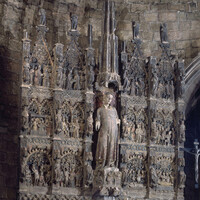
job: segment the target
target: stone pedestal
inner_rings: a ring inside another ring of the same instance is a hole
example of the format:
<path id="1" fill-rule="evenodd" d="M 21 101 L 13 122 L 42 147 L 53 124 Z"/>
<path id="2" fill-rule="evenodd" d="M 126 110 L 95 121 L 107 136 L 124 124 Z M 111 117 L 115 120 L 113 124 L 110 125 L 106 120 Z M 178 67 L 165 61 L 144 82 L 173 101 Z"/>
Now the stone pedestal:
<path id="1" fill-rule="evenodd" d="M 110 200 L 110 198 L 112 199 L 115 197 L 120 195 L 121 193 L 121 178 L 122 174 L 117 167 L 105 167 L 104 169 L 100 168 L 101 169 L 97 168 L 94 172 L 94 180 L 93 193 L 95 197 L 102 199 L 108 199 Z"/>

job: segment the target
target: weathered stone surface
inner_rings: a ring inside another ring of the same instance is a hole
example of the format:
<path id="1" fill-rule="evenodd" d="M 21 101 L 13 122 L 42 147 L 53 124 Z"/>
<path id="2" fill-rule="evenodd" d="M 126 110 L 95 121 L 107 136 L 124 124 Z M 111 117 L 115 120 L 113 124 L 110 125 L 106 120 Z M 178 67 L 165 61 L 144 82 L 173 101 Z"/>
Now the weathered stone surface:
<path id="1" fill-rule="evenodd" d="M 35 27 L 38 23 L 38 18 L 37 16 L 40 0 L 32 1 L 10 0 L 6 1 L 0 0 L 0 18 L 1 22 L 0 39 L 0 61 L 1 71 L 0 82 L 2 86 L 0 90 L 0 120 L 6 121 L 10 127 L 0 127 L 0 134 L 5 136 L 1 138 L 0 147 L 1 151 L 0 155 L 0 165 L 3 163 L 11 164 L 10 171 L 13 168 L 17 169 L 19 159 L 17 151 L 18 149 L 18 131 L 18 123 L 21 117 L 18 114 L 19 105 L 20 81 L 19 75 L 21 70 L 22 56 L 22 48 L 21 41 L 23 37 L 23 29 L 27 29 L 29 33 L 30 37 L 33 42 L 36 40 L 36 31 Z M 173 1 L 167 0 L 116 0 L 116 11 L 117 27 L 116 34 L 119 38 L 119 47 L 120 49 L 122 40 L 126 40 L 131 41 L 133 36 L 132 31 L 132 20 L 141 23 L 141 30 L 140 39 L 145 41 L 142 46 L 144 56 L 160 55 L 159 47 L 160 37 L 159 29 L 160 23 L 167 22 L 169 34 L 169 40 L 174 42 L 171 45 L 187 63 L 193 59 L 198 53 L 200 49 L 200 34 L 199 23 L 200 17 L 199 12 L 200 10 L 199 3 L 186 0 L 177 0 Z M 79 18 L 78 30 L 82 36 L 80 44 L 83 51 L 86 47 L 87 41 L 87 24 L 90 22 L 93 26 L 93 47 L 97 53 L 99 53 L 100 39 L 102 26 L 103 12 L 103 1 L 81 0 L 76 0 L 48 1 L 44 0 L 43 6 L 47 14 L 47 23 L 50 30 L 47 35 L 48 44 L 50 49 L 58 42 L 68 44 L 70 40 L 66 34 L 70 29 L 70 19 L 69 15 L 71 11 L 77 14 Z M 8 191 L 4 186 L 4 181 L 1 182 L 0 193 L 2 199 L 16 199 L 17 184 L 10 186 L 11 182 L 10 179 L 7 183 L 10 189 Z M 9 137 L 13 144 L 4 142 Z M 9 176 L 9 173 L 4 173 L 2 177 Z M 4 157 L 5 151 L 9 157 Z M 3 165 L 4 169 L 8 165 Z"/>

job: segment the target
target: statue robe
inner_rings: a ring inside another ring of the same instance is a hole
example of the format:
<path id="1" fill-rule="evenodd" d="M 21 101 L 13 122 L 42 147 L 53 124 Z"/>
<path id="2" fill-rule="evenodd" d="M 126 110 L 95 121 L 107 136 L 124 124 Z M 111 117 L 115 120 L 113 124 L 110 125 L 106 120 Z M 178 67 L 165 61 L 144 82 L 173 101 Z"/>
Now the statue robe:
<path id="1" fill-rule="evenodd" d="M 97 110 L 97 117 L 96 121 L 100 121 L 100 129 L 98 135 L 97 147 L 96 154 L 97 168 L 100 164 L 99 168 L 100 167 L 108 166 L 108 167 L 116 165 L 117 158 L 118 152 L 118 121 L 118 117 L 116 109 L 110 106 L 107 109 L 104 105 Z"/>

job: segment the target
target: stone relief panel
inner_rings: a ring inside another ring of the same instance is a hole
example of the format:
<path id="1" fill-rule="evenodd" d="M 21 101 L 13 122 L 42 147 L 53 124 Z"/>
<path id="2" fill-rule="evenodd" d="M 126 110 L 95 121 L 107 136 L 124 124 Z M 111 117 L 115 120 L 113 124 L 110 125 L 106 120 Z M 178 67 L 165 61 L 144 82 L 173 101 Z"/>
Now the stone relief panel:
<path id="1" fill-rule="evenodd" d="M 164 154 L 162 155 L 156 154 L 156 155 L 151 157 L 151 162 L 152 164 L 150 169 L 151 179 L 151 187 L 155 187 L 155 188 L 159 186 L 165 187 L 166 186 L 173 186 L 174 182 L 175 175 L 174 172 L 174 155 L 168 155 Z"/>
<path id="2" fill-rule="evenodd" d="M 59 88 L 69 90 L 81 90 L 85 89 L 85 78 L 86 74 L 85 63 L 85 57 L 78 43 L 79 33 L 77 30 L 77 23 L 79 22 L 76 22 L 76 30 L 74 26 L 68 33 L 68 35 L 71 39 L 70 42 L 67 47 L 67 51 L 63 52 L 63 45 L 59 43 L 57 43 L 55 48 L 54 53 L 55 64 L 57 68 L 56 71 L 56 80 L 55 84 L 57 88 Z M 78 20 L 77 15 L 72 15 L 75 17 L 71 17 L 71 23 L 73 27 L 74 21 L 76 19 Z"/>
<path id="3" fill-rule="evenodd" d="M 146 185 L 147 181 L 147 152 L 133 152 L 129 150 L 128 149 L 122 159 L 122 164 L 123 162 L 122 169 L 122 183 L 123 187 L 129 188 L 133 188 L 137 185 Z"/>
<path id="4" fill-rule="evenodd" d="M 54 174 L 54 184 L 57 186 L 64 187 L 68 187 L 77 188 L 82 187 L 83 181 L 83 169 L 82 156 L 80 151 L 75 151 L 74 149 L 70 149 L 69 147 L 69 149 L 59 154 L 55 155 Z"/>
<path id="5" fill-rule="evenodd" d="M 139 106 L 134 106 L 136 107 L 129 107 L 126 112 L 122 115 L 122 138 L 126 141 L 128 140 L 133 142 L 140 143 L 145 143 L 147 135 L 146 135 L 147 117 L 146 112 L 144 108 L 140 108 Z"/>
<path id="6" fill-rule="evenodd" d="M 83 103 L 79 103 L 73 104 L 69 101 L 65 101 L 61 106 L 61 103 L 57 103 L 56 116 L 56 134 L 62 136 L 63 136 L 66 138 L 77 138 L 82 139 L 84 136 L 85 121 L 84 118 Z"/>
<path id="7" fill-rule="evenodd" d="M 151 130 L 151 140 L 154 144 L 163 145 L 167 146 L 174 145 L 175 135 L 174 125 L 173 118 L 174 120 L 173 112 L 172 114 L 169 110 L 163 109 L 162 110 L 158 110 L 154 112 L 155 114 L 153 118 L 152 117 Z"/>
<path id="8" fill-rule="evenodd" d="M 30 44 L 30 40 L 28 39 L 28 35 L 29 34 L 25 33 L 25 38 L 23 39 L 24 43 L 24 54 L 25 56 L 23 60 L 23 83 L 26 85 L 42 86 L 46 87 L 50 87 L 51 81 L 51 77 L 52 69 L 53 65 L 52 60 L 45 37 L 46 37 L 46 31 L 47 33 L 48 29 L 46 26 L 46 22 L 37 26 L 37 39 L 34 45 L 32 52 L 31 53 Z M 46 13 L 44 9 L 40 9 L 40 13 L 44 14 L 40 15 L 40 19 L 42 18 L 46 20 Z M 40 23 L 45 21 L 43 19 Z"/>
<path id="9" fill-rule="evenodd" d="M 123 79 L 123 89 L 124 93 L 125 93 L 132 96 L 147 96 L 147 73 L 146 64 L 141 52 L 140 48 L 141 44 L 141 40 L 139 38 L 139 25 L 134 22 L 133 23 L 133 41 L 132 39 L 133 50 L 130 54 L 126 52 L 126 48 L 128 49 L 130 47 L 126 47 L 126 43 L 124 41 L 123 50 L 121 53 L 121 58 L 123 74 L 122 81 Z"/>
<path id="10" fill-rule="evenodd" d="M 29 123 L 30 133 L 28 134 L 35 135 L 39 135 L 50 136 L 52 133 L 53 124 L 52 117 L 52 102 L 49 100 L 43 100 L 41 103 L 37 100 L 39 99 L 32 99 L 31 98 L 30 103 L 28 110 L 28 115 L 27 115 L 27 111 L 25 107 L 24 113 L 24 118 L 23 120 L 25 120 L 25 116 L 27 116 L 27 118 L 26 119 Z"/>
<path id="11" fill-rule="evenodd" d="M 28 152 L 24 151 L 24 156 L 22 161 L 21 170 L 21 183 L 26 185 L 29 186 L 41 186 L 43 187 L 50 186 L 51 182 L 51 171 L 52 163 L 50 153 L 50 151 L 46 149 L 33 148 L 26 151 Z"/>

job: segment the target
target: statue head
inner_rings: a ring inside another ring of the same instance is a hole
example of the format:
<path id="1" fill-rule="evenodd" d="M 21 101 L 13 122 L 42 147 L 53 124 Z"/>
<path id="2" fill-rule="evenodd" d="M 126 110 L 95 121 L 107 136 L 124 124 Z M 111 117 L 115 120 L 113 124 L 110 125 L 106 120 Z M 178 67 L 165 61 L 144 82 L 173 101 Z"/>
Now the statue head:
<path id="1" fill-rule="evenodd" d="M 111 93 L 107 92 L 107 94 L 106 92 L 103 98 L 103 100 L 104 104 L 109 105 L 110 105 L 113 99 L 113 95 Z"/>

